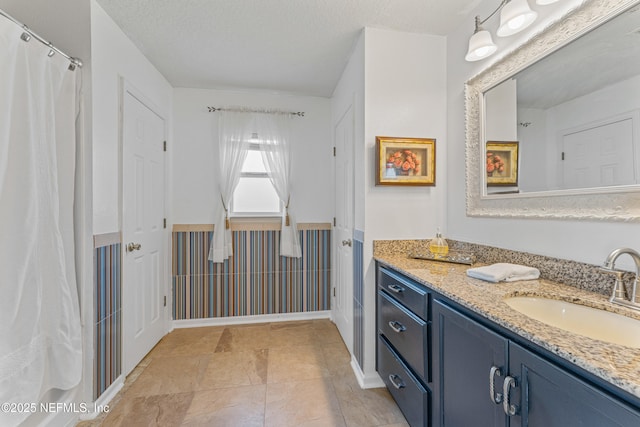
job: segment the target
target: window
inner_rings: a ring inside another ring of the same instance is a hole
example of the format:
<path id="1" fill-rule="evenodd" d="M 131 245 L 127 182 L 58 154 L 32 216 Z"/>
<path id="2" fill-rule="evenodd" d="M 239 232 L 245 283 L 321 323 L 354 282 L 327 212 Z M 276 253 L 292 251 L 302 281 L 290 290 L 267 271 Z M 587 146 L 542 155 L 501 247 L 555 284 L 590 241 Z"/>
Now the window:
<path id="1" fill-rule="evenodd" d="M 282 212 L 281 202 L 270 180 L 266 170 L 258 144 L 251 144 L 242 168 L 240 179 L 233 196 L 231 204 L 231 214 L 234 216 L 279 216 Z"/>

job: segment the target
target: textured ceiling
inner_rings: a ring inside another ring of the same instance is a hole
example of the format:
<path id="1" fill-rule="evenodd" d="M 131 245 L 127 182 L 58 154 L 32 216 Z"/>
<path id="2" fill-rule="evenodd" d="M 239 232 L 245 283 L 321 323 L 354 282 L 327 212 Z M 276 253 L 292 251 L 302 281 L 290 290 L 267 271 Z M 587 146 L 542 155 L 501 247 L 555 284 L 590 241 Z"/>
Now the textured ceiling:
<path id="1" fill-rule="evenodd" d="M 362 28 L 371 27 L 410 32 L 444 35 L 462 24 L 467 14 L 479 4 L 479 0 L 167 0 L 99 0 L 97 1 L 174 87 L 210 88 L 245 88 L 329 97 L 332 93 Z M 469 22 L 471 33 L 473 23 Z"/>
<path id="2" fill-rule="evenodd" d="M 545 109 L 593 92 L 618 82 L 640 75 L 640 7 L 635 7 L 578 39 L 532 66 L 517 74 L 518 94 L 518 103 L 520 107 Z"/>

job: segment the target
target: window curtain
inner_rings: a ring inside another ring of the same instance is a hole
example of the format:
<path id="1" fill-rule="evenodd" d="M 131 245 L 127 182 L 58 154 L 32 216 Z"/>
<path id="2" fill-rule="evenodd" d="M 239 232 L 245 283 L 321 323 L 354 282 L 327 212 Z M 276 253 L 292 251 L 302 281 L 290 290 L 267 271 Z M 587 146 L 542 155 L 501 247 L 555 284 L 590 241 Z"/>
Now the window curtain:
<path id="1" fill-rule="evenodd" d="M 83 366 L 81 329 L 74 259 L 73 208 L 76 139 L 75 124 L 77 113 L 76 81 L 81 70 L 69 71 L 69 61 L 58 55 L 48 57 L 49 48 L 34 40 L 27 42 L 21 41 L 22 28 L 0 16 L 0 146 L 0 294 L 0 403 L 36 403 L 51 389 L 70 390 L 80 382 Z M 17 413 L 0 411 L 0 426 L 16 426 L 29 415 L 28 410 Z"/>
<path id="2" fill-rule="evenodd" d="M 219 264 L 233 254 L 232 236 L 230 227 L 229 214 L 230 202 L 240 178 L 242 167 L 246 158 L 251 136 L 250 123 L 251 116 L 246 113 L 222 111 L 218 113 L 218 157 L 217 177 L 219 185 L 219 191 L 220 205 L 216 217 L 213 236 L 208 259 Z"/>
<path id="3" fill-rule="evenodd" d="M 291 116 L 286 114 L 255 114 L 253 118 L 253 127 L 257 133 L 262 157 L 269 177 L 284 207 L 282 219 L 280 249 L 280 256 L 300 258 L 301 254 L 300 242 L 291 202 L 291 182 L 290 178 L 291 160 Z"/>

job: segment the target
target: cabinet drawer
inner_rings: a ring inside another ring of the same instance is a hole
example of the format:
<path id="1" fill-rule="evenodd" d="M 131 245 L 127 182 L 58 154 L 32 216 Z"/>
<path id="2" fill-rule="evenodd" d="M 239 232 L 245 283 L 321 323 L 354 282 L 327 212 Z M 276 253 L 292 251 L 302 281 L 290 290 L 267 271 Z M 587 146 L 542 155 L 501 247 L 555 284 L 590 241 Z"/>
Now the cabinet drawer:
<path id="1" fill-rule="evenodd" d="M 377 348 L 378 350 L 378 371 L 398 406 L 401 410 L 410 426 L 415 427 L 423 427 L 429 425 L 429 408 L 430 398 L 428 390 L 416 379 L 404 365 L 383 337 L 379 335 Z"/>
<path id="2" fill-rule="evenodd" d="M 425 382 L 429 382 L 429 362 L 430 358 L 428 346 L 428 324 L 424 321 L 410 312 L 404 307 L 384 292 L 380 290 L 378 292 L 378 329 L 389 341 L 410 366 Z"/>
<path id="3" fill-rule="evenodd" d="M 414 283 L 409 279 L 393 271 L 387 269 L 383 267 L 379 267 L 378 272 L 378 286 L 386 291 L 410 310 L 425 320 L 429 320 L 429 294 L 427 290 L 421 286 Z"/>

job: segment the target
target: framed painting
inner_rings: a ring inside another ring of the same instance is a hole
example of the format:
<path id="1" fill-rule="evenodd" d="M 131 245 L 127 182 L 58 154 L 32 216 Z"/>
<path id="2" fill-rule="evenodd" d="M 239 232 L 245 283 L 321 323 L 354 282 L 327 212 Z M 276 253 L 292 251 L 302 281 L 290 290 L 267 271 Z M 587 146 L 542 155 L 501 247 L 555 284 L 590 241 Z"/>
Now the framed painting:
<path id="1" fill-rule="evenodd" d="M 435 157 L 435 139 L 427 138 L 407 138 L 376 136 L 376 185 L 434 186 L 436 177 L 435 168 L 436 164 Z"/>
<path id="2" fill-rule="evenodd" d="M 498 141 L 487 141 L 486 146 L 486 160 L 487 186 L 517 186 L 518 180 L 518 142 Z"/>

